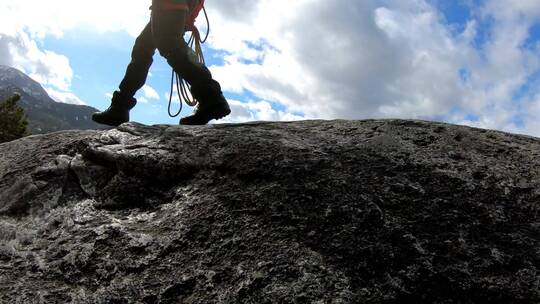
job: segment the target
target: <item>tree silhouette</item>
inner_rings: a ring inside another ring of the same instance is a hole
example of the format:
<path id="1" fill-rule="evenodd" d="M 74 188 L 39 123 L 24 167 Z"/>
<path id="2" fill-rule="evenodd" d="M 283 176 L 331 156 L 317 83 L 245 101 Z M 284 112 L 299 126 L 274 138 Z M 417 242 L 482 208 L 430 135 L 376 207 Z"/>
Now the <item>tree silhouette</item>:
<path id="1" fill-rule="evenodd" d="M 0 103 L 0 143 L 11 141 L 22 137 L 28 135 L 27 127 L 28 123 L 26 119 L 24 111 L 17 103 L 20 99 L 20 95 L 16 94 L 11 97 Z"/>

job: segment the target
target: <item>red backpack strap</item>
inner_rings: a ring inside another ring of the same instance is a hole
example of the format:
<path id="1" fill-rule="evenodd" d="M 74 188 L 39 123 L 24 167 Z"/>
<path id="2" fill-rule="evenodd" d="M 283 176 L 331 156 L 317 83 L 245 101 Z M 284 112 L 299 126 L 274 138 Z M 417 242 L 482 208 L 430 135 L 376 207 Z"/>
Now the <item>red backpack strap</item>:
<path id="1" fill-rule="evenodd" d="M 187 4 L 185 0 L 162 0 L 157 3 L 159 3 L 159 7 L 165 10 L 189 10 L 189 7 L 188 2 Z"/>
<path id="2" fill-rule="evenodd" d="M 195 2 L 195 6 L 194 6 L 188 19 L 186 23 L 186 28 L 189 32 L 190 31 L 195 27 L 195 22 L 200 12 L 203 8 L 204 6 L 205 0 L 196 0 Z"/>

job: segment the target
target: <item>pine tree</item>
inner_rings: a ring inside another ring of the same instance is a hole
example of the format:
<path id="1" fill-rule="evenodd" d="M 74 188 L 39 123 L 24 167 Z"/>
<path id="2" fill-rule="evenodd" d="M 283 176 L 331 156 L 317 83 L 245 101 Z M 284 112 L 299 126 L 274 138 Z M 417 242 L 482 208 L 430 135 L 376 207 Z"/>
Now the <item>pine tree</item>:
<path id="1" fill-rule="evenodd" d="M 24 111 L 17 103 L 20 99 L 20 95 L 17 94 L 0 103 L 0 143 L 11 141 L 22 137 L 28 135 L 27 126 L 28 123 L 26 119 Z"/>

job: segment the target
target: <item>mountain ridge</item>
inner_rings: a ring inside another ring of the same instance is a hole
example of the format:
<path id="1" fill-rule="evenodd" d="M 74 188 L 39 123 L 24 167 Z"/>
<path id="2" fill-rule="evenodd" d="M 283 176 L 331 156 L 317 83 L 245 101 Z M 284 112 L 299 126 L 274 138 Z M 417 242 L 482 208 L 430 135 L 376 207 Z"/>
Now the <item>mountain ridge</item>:
<path id="1" fill-rule="evenodd" d="M 31 134 L 40 134 L 64 130 L 77 129 L 106 129 L 105 127 L 96 123 L 91 120 L 91 115 L 99 110 L 86 105 L 78 105 L 62 103 L 54 101 L 40 84 L 22 72 L 14 68 L 0 65 L 0 100 L 4 100 L 16 93 L 22 96 L 19 105 L 24 109 L 29 123 L 28 127 Z"/>

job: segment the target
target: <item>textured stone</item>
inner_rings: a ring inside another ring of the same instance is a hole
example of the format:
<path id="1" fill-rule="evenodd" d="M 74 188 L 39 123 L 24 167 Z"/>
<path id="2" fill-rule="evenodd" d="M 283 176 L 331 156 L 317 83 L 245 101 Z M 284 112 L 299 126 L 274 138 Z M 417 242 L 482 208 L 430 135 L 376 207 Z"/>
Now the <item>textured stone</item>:
<path id="1" fill-rule="evenodd" d="M 126 124 L 110 131 L 70 131 L 30 137 L 0 145 L 0 303 L 481 303 L 540 303 L 540 139 L 430 122 L 394 120 L 364 121 L 310 121 L 287 123 L 258 123 L 196 127 Z"/>

